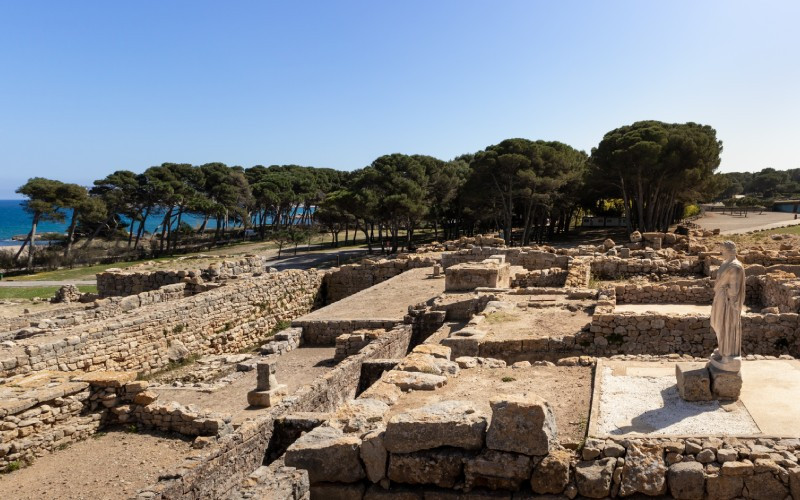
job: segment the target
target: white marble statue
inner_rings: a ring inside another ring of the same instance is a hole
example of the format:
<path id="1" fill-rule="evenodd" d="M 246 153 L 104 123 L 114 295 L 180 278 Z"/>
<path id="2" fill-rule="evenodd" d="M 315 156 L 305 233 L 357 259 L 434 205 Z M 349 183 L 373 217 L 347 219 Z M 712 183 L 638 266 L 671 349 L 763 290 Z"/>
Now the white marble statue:
<path id="1" fill-rule="evenodd" d="M 714 297 L 711 312 L 711 326 L 716 335 L 718 342 L 718 347 L 712 355 L 710 361 L 713 366 L 723 371 L 738 372 L 741 366 L 741 348 L 742 338 L 741 315 L 745 299 L 745 275 L 744 266 L 736 257 L 736 245 L 731 241 L 725 241 L 721 246 L 721 250 L 724 261 L 718 269 L 714 286 Z"/>

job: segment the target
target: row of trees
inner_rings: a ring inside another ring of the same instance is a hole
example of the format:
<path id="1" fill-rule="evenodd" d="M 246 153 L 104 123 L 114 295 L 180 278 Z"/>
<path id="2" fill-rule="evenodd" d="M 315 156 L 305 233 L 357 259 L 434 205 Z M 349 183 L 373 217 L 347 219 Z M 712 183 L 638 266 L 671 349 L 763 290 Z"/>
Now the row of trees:
<path id="1" fill-rule="evenodd" d="M 783 197 L 792 198 L 800 196 L 800 168 L 779 171 L 772 168 L 765 168 L 758 172 L 739 172 L 722 174 L 724 181 L 721 197 L 727 199 L 731 198 L 736 195 L 746 195 L 765 200 Z"/>
<path id="2" fill-rule="evenodd" d="M 424 155 L 391 154 L 379 157 L 367 167 L 350 172 L 293 165 L 245 168 L 216 163 L 201 165 L 167 163 L 136 173 L 122 169 L 94 182 L 91 189 L 40 178 L 32 179 L 17 191 L 27 197 L 26 207 L 33 217 L 28 241 L 35 242 L 36 223 L 45 218 L 62 219 L 68 211 L 72 214 L 65 251 L 68 256 L 75 235 L 84 236 L 86 245 L 99 235 L 125 234 L 129 247 L 136 250 L 146 232 L 146 222 L 158 218 L 158 229 L 149 236 L 157 239 L 157 252 L 169 253 L 178 247 L 181 235 L 198 234 L 217 240 L 224 234 L 249 229 L 262 239 L 298 226 L 314 225 L 330 232 L 335 245 L 341 232 L 362 233 L 371 251 L 374 243 L 389 251 L 411 246 L 415 232 L 421 227 L 431 228 L 435 238 L 451 239 L 478 231 L 499 230 L 508 244 L 539 242 L 568 231 L 577 215 L 613 205 L 624 211 L 631 229 L 650 230 L 665 228 L 678 217 L 682 204 L 711 196 L 724 187 L 716 171 L 722 146 L 712 127 L 692 123 L 674 124 L 645 120 L 610 131 L 589 155 L 561 142 L 508 139 L 477 152 L 447 161 Z M 183 222 L 188 213 L 203 221 L 192 229 Z"/>

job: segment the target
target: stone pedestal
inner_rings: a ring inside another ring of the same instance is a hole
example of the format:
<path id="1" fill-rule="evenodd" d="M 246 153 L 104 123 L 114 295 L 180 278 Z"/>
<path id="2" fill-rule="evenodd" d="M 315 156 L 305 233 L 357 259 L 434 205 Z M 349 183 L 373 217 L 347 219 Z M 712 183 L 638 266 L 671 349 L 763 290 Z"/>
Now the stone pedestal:
<path id="1" fill-rule="evenodd" d="M 736 400 L 739 398 L 743 382 L 740 371 L 734 372 L 721 370 L 709 362 L 708 369 L 711 380 L 711 389 L 712 393 L 716 399 L 727 400 Z"/>
<path id="2" fill-rule="evenodd" d="M 257 386 L 255 390 L 248 392 L 247 397 L 248 403 L 252 406 L 269 407 L 275 404 L 287 395 L 287 386 L 284 384 L 279 384 L 275 376 L 275 362 L 263 361 L 256 364 L 257 372 Z"/>
<path id="3" fill-rule="evenodd" d="M 741 391 L 742 383 L 741 372 L 721 370 L 711 363 L 688 362 L 690 363 L 676 363 L 676 375 L 678 391 L 682 399 L 689 401 L 738 400 Z"/>
<path id="4" fill-rule="evenodd" d="M 677 385 L 681 398 L 687 401 L 709 401 L 714 399 L 711 389 L 711 377 L 705 363 L 699 362 L 688 362 L 686 363 L 677 363 L 675 367 L 676 371 Z"/>

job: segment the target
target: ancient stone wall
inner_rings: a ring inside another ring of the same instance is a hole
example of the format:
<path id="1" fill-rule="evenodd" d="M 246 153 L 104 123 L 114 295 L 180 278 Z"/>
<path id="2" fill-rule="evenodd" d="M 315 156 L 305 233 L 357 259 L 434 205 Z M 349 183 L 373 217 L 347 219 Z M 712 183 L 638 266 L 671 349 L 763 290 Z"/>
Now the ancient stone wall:
<path id="1" fill-rule="evenodd" d="M 800 312 L 800 280 L 793 274 L 778 272 L 766 274 L 763 284 L 762 297 L 762 304 L 766 307 L 777 307 L 779 312 L 784 313 L 795 313 Z"/>
<path id="2" fill-rule="evenodd" d="M 546 269 L 531 271 L 524 273 L 518 273 L 511 279 L 511 287 L 557 287 L 564 286 L 567 280 L 569 274 L 566 270 L 559 268 Z"/>
<path id="3" fill-rule="evenodd" d="M 212 281 L 249 274 L 261 274 L 269 271 L 268 260 L 262 256 L 247 256 L 237 260 L 225 260 L 211 265 L 205 269 L 175 270 L 141 271 L 125 271 L 117 269 L 110 269 L 96 275 L 98 294 L 102 297 L 134 295 L 149 290 L 154 290 L 166 285 L 181 283 L 202 283 L 202 281 Z"/>
<path id="4" fill-rule="evenodd" d="M 457 264 L 480 262 L 494 255 L 505 255 L 506 262 L 513 266 L 521 266 L 529 271 L 554 268 L 568 269 L 571 257 L 530 247 L 499 248 L 495 247 L 474 247 L 467 249 L 442 253 L 441 262 L 444 269 Z"/>
<path id="5" fill-rule="evenodd" d="M 380 329 L 388 330 L 395 326 L 399 320 L 374 319 L 372 320 L 296 320 L 292 322 L 292 326 L 297 327 L 301 327 L 303 332 L 303 343 L 308 345 L 323 346 L 334 346 L 337 337 L 363 329 L 371 330 Z"/>
<path id="6" fill-rule="evenodd" d="M 43 370 L 127 370 L 148 373 L 168 365 L 176 350 L 197 355 L 238 351 L 260 341 L 281 321 L 290 320 L 310 311 L 317 300 L 323 274 L 315 270 L 307 271 L 291 270 L 231 282 L 207 292 L 181 299 L 138 308 L 127 313 L 87 325 L 80 325 L 63 329 L 52 334 L 53 340 L 40 339 L 35 343 L 23 342 L 1 361 L 0 376 Z"/>
<path id="7" fill-rule="evenodd" d="M 618 279 L 638 275 L 660 274 L 681 275 L 698 274 L 703 272 L 703 262 L 696 257 L 690 257 L 686 256 L 680 259 L 667 260 L 662 258 L 621 258 L 610 256 L 600 256 L 594 258 L 591 263 L 591 271 L 594 276 L 601 279 Z"/>
<path id="8" fill-rule="evenodd" d="M 710 304 L 713 300 L 714 292 L 710 280 L 693 280 L 689 282 L 678 283 L 637 285 L 633 284 L 615 285 L 616 303 L 642 304 L 675 303 Z"/>
<path id="9" fill-rule="evenodd" d="M 192 460 L 190 466 L 179 468 L 163 480 L 143 490 L 138 499 L 163 499 L 228 498 L 244 479 L 262 465 L 273 432 L 275 419 L 293 412 L 320 412 L 331 411 L 347 400 L 354 398 L 358 388 L 362 364 L 365 360 L 403 357 L 407 351 L 412 332 L 409 325 L 401 325 L 384 334 L 355 355 L 347 358 L 330 371 L 310 384 L 301 388 L 291 397 L 283 400 L 261 417 L 246 421 L 234 432 L 220 438 L 219 442 L 201 456 Z"/>
<path id="10" fill-rule="evenodd" d="M 432 258 L 412 256 L 404 256 L 404 258 L 375 260 L 371 259 L 366 259 L 359 263 L 344 266 L 330 270 L 324 279 L 325 300 L 326 304 L 334 302 L 398 275 L 410 269 L 433 266 L 436 262 Z"/>

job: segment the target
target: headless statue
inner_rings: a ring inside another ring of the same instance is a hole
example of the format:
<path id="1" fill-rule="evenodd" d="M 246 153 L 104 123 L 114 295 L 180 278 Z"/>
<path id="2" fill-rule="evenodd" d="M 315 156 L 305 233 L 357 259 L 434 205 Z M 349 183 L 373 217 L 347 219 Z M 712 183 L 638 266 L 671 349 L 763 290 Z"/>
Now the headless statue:
<path id="1" fill-rule="evenodd" d="M 744 266 L 736 257 L 736 244 L 730 241 L 725 241 L 722 245 L 722 256 L 724 261 L 718 269 L 714 286 L 714 296 L 711 313 L 711 326 L 716 335 L 718 342 L 718 347 L 711 356 L 710 361 L 713 366 L 723 371 L 738 372 L 741 366 L 741 349 L 742 337 L 741 314 L 745 299 L 745 277 Z"/>

